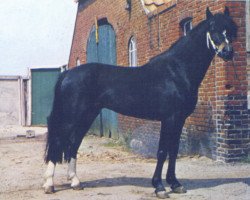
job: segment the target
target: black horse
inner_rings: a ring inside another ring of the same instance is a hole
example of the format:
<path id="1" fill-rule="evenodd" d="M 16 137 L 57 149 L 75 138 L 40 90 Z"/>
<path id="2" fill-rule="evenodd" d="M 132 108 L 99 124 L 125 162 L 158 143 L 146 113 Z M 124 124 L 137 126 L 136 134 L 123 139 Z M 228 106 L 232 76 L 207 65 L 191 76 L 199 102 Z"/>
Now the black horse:
<path id="1" fill-rule="evenodd" d="M 71 186 L 75 189 L 80 189 L 80 182 L 76 174 L 76 160 L 77 152 L 82 140 L 95 118 L 100 112 L 102 108 L 107 108 L 124 115 L 136 117 L 145 119 L 161 121 L 161 131 L 159 143 L 159 148 L 157 156 L 158 160 L 152 183 L 156 190 L 157 197 L 167 197 L 166 191 L 162 182 L 162 168 L 168 154 L 169 162 L 166 179 L 172 190 L 179 193 L 186 192 L 185 188 L 178 181 L 175 174 L 175 168 L 179 145 L 180 137 L 185 120 L 194 110 L 197 102 L 198 89 L 212 60 L 216 54 L 226 61 L 233 59 L 233 49 L 231 44 L 237 33 L 237 28 L 229 14 L 229 9 L 226 7 L 224 13 L 218 13 L 213 15 L 207 7 L 206 15 L 206 19 L 200 23 L 191 31 L 185 36 L 180 39 L 166 51 L 150 60 L 147 64 L 137 68 L 132 68 L 106 65 L 97 63 L 85 64 L 65 72 L 60 76 L 56 85 L 54 102 L 52 111 L 48 120 L 48 134 L 45 161 L 49 164 L 46 173 L 45 193 L 54 193 L 53 178 L 56 163 L 60 163 L 64 160 L 69 163 L 69 177 L 72 181 Z"/>

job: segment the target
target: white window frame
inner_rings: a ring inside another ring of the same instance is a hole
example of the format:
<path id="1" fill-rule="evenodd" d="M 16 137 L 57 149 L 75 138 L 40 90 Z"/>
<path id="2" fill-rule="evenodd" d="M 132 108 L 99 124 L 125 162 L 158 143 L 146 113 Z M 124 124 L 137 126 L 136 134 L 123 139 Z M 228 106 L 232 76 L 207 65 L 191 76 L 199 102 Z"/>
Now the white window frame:
<path id="1" fill-rule="evenodd" d="M 137 47 L 136 40 L 134 36 L 132 36 L 129 41 L 129 66 L 132 67 L 136 67 L 137 65 Z"/>
<path id="2" fill-rule="evenodd" d="M 192 19 L 191 19 L 187 21 L 183 24 L 183 32 L 184 36 L 186 36 L 188 32 L 187 29 L 188 25 L 189 27 L 189 31 L 192 30 L 193 26 L 192 28 Z"/>
<path id="3" fill-rule="evenodd" d="M 249 68 L 250 63 L 249 62 L 250 44 L 250 23 L 249 25 L 250 21 L 250 1 L 248 0 L 247 0 L 245 6 L 246 6 L 245 10 L 246 16 L 245 15 L 246 21 L 246 49 L 248 57 L 247 60 L 247 64 Z M 249 71 L 247 72 L 248 76 L 248 91 L 247 95 L 248 109 L 250 109 L 250 75 Z"/>
<path id="4" fill-rule="evenodd" d="M 250 1 L 248 0 L 246 2 L 246 51 L 249 52 L 250 52 Z"/>
<path id="5" fill-rule="evenodd" d="M 76 66 L 80 66 L 81 64 L 80 59 L 78 57 L 76 60 Z"/>

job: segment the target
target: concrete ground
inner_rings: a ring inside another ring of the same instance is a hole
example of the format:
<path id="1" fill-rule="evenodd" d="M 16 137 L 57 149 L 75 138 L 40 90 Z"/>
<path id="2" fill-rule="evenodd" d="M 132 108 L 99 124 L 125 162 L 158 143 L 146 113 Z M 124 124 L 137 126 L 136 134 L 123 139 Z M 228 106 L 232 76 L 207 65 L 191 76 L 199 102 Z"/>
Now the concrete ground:
<path id="1" fill-rule="evenodd" d="M 0 165 L 0 200 L 26 200 L 30 199 L 39 200 L 77 200 L 81 199 L 92 200 L 144 200 L 157 199 L 151 186 L 151 178 L 154 171 L 156 160 L 152 159 L 146 159 L 129 151 L 118 142 L 110 139 L 91 136 L 86 137 L 81 147 L 78 157 L 78 164 L 77 169 L 78 175 L 86 189 L 79 191 L 74 191 L 70 188 L 70 184 L 66 177 L 67 171 L 67 165 L 58 165 L 56 169 L 55 180 L 55 185 L 56 193 L 49 195 L 44 194 L 42 187 L 44 181 L 43 176 L 46 166 L 43 161 L 46 128 L 28 128 L 7 126 L 9 127 L 0 127 L 0 154 L 1 158 Z M 250 163 L 244 163 L 225 164 L 213 161 L 204 157 L 186 157 L 177 160 L 177 176 L 182 184 L 187 188 L 188 192 L 180 195 L 171 193 L 167 185 L 166 188 L 169 192 L 170 199 L 183 200 L 250 200 Z M 27 130 L 35 130 L 36 138 L 25 138 Z"/>

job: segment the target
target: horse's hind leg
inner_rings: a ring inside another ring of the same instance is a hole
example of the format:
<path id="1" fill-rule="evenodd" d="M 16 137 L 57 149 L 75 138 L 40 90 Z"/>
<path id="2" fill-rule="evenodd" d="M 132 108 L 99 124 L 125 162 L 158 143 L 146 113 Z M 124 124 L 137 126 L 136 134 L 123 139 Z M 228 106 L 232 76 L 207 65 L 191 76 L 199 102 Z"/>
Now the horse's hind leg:
<path id="1" fill-rule="evenodd" d="M 43 184 L 44 191 L 47 195 L 48 194 L 54 193 L 54 185 L 53 180 L 55 169 L 55 165 L 56 167 L 55 163 L 54 163 L 51 161 L 49 161 L 48 164 L 47 169 L 45 173 L 45 179 L 46 181 L 44 185 Z"/>
<path id="2" fill-rule="evenodd" d="M 83 188 L 77 175 L 76 170 L 77 153 L 80 145 L 83 139 L 90 127 L 96 117 L 99 113 L 99 111 L 97 111 L 94 109 L 88 109 L 90 110 L 89 112 L 85 111 L 77 121 L 77 122 L 75 125 L 74 133 L 72 134 L 71 135 L 71 139 L 70 137 L 71 142 L 70 160 L 68 166 L 68 179 L 71 180 L 71 187 L 76 190 L 83 189 Z"/>
<path id="3" fill-rule="evenodd" d="M 76 163 L 77 159 L 75 158 L 71 158 L 71 159 L 68 165 L 68 180 L 71 180 L 71 187 L 76 190 L 80 190 L 84 188 L 82 187 L 79 179 L 76 173 Z"/>
<path id="4" fill-rule="evenodd" d="M 60 124 L 56 124 L 57 131 L 60 136 L 64 135 L 62 140 L 64 141 L 64 156 L 65 160 L 69 162 L 68 178 L 71 180 L 71 185 L 73 189 L 82 189 L 79 178 L 77 177 L 76 170 L 76 164 L 77 152 L 83 138 L 94 120 L 99 113 L 99 110 L 88 105 L 88 112 L 86 109 L 83 111 L 78 107 L 74 109 L 68 109 L 67 117 L 62 117 L 67 115 L 61 116 Z M 53 182 L 55 167 L 57 161 L 53 162 L 53 156 L 50 156 L 48 160 L 48 166 L 46 171 L 45 176 L 46 181 L 43 187 L 44 187 L 45 193 L 49 194 L 54 192 L 54 186 Z M 52 142 L 51 146 L 55 146 L 56 143 Z M 47 124 L 52 126 L 56 123 Z M 78 112 L 75 111 L 79 108 Z"/>

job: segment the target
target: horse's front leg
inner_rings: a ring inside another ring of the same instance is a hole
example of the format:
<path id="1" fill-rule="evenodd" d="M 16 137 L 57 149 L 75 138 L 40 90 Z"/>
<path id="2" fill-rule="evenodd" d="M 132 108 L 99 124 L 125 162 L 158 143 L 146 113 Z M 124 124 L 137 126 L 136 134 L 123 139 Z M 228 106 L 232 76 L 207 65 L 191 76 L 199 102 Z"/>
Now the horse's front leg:
<path id="1" fill-rule="evenodd" d="M 184 193 L 186 191 L 182 186 L 177 179 L 175 175 L 175 167 L 177 155 L 178 154 L 179 142 L 182 128 L 184 124 L 185 120 L 182 116 L 176 115 L 178 116 L 173 116 L 161 122 L 161 133 L 160 137 L 158 153 L 157 158 L 158 159 L 157 164 L 154 175 L 152 181 L 153 186 L 156 188 L 155 193 L 156 191 L 156 195 L 160 198 L 167 198 L 168 196 L 166 192 L 165 188 L 162 182 L 162 171 L 168 152 L 169 154 L 169 165 L 167 175 L 167 183 L 169 183 L 171 188 L 174 192 Z"/>
<path id="2" fill-rule="evenodd" d="M 54 183 L 53 181 L 55 169 L 56 164 L 51 161 L 49 161 L 48 164 L 47 169 L 45 173 L 45 184 L 43 186 L 45 193 L 48 194 L 54 193 L 55 189 L 54 191 Z"/>
<path id="3" fill-rule="evenodd" d="M 167 134 L 164 132 L 166 131 L 164 127 L 166 123 L 162 122 L 161 125 L 161 132 L 160 137 L 158 150 L 157 157 L 157 164 L 152 180 L 152 185 L 156 188 L 155 192 L 158 198 L 167 198 L 169 197 L 162 182 L 162 172 L 163 166 L 166 160 L 167 154 L 166 141 L 167 137 L 166 139 Z"/>
<path id="4" fill-rule="evenodd" d="M 178 153 L 179 148 L 180 138 L 183 126 L 185 122 L 185 119 L 179 118 L 178 120 L 178 118 L 174 120 L 174 128 L 172 131 L 168 133 L 167 146 L 167 150 L 169 154 L 169 160 L 167 173 L 166 178 L 167 183 L 169 184 L 173 192 L 178 193 L 184 193 L 188 192 L 186 190 L 181 184 L 176 177 L 175 171 L 176 167 L 176 161 Z"/>
<path id="5" fill-rule="evenodd" d="M 71 158 L 69 163 L 68 166 L 68 179 L 71 180 L 71 187 L 75 190 L 79 190 L 83 189 L 83 186 L 82 188 L 81 183 L 76 173 L 76 160 L 75 158 Z"/>

